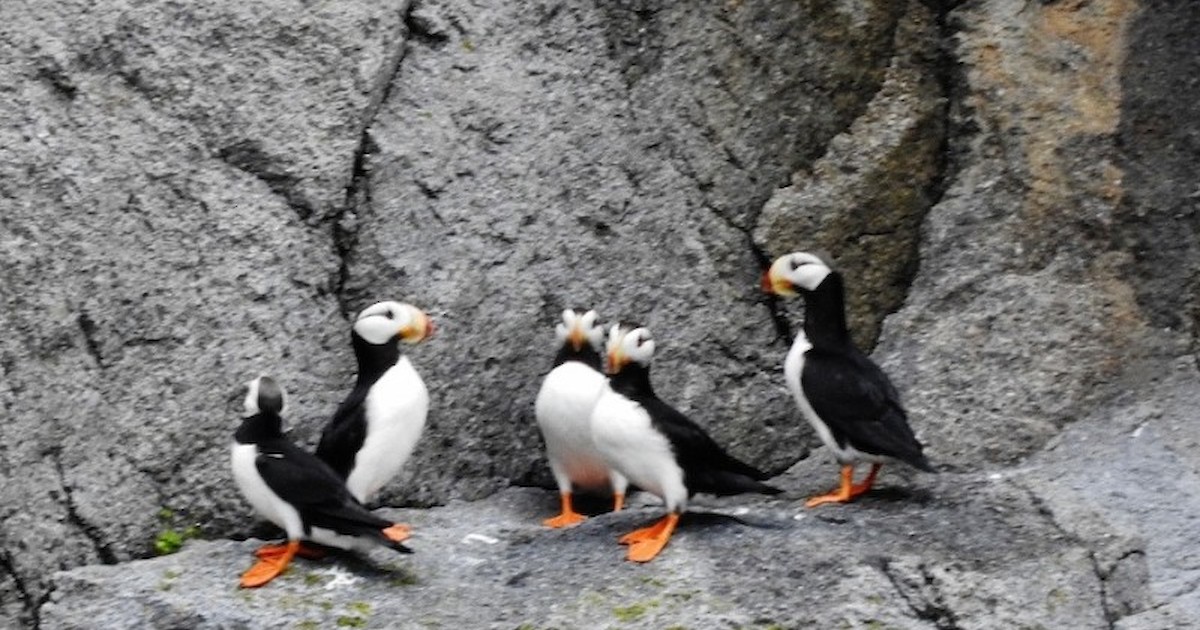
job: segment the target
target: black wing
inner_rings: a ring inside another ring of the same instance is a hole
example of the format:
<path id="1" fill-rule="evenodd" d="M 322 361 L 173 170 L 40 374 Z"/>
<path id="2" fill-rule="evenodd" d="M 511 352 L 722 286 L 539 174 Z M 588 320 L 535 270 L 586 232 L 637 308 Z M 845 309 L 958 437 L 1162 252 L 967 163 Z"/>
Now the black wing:
<path id="1" fill-rule="evenodd" d="M 370 386 L 357 386 L 339 407 L 323 431 L 315 453 L 321 459 L 344 479 L 349 476 L 357 453 L 366 439 L 367 425 L 365 414 L 365 401 Z"/>
<path id="2" fill-rule="evenodd" d="M 908 425 L 907 417 L 894 387 L 884 372 L 867 357 L 856 351 L 848 355 L 813 349 L 806 352 L 801 384 L 806 397 L 818 416 L 829 428 L 839 445 L 849 444 L 858 450 L 870 454 L 897 458 L 923 470 L 934 471 L 922 452 L 923 448 Z"/>
<path id="3" fill-rule="evenodd" d="M 648 413 L 655 428 L 666 436 L 685 475 L 684 483 L 691 493 L 704 492 L 722 495 L 746 492 L 779 493 L 777 489 L 762 483 L 769 475 L 733 457 L 723 449 L 697 424 L 680 412 L 656 397 L 650 396 L 638 401 Z"/>
<path id="4" fill-rule="evenodd" d="M 410 552 L 404 545 L 388 540 L 381 532 L 394 524 L 374 515 L 352 496 L 341 477 L 319 458 L 282 439 L 260 443 L 260 454 L 256 460 L 256 468 L 271 490 L 296 508 L 303 521 L 307 532 L 314 526 L 331 530 L 341 534 L 370 537 L 399 551 Z"/>
<path id="5" fill-rule="evenodd" d="M 345 487 L 345 482 L 324 462 L 287 441 L 281 438 L 260 443 L 260 453 L 256 461 L 258 471 L 272 491 L 289 503 L 303 509 L 321 506 L 337 506 L 347 498 L 354 499 Z"/>

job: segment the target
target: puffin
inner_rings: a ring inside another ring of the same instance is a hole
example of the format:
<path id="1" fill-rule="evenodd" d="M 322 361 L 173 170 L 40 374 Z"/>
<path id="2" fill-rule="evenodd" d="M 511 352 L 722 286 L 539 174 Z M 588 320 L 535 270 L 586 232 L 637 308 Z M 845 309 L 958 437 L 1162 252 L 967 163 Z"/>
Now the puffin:
<path id="1" fill-rule="evenodd" d="M 610 327 L 606 350 L 606 371 L 610 377 L 591 415 L 592 435 L 598 449 L 609 466 L 641 488 L 658 496 L 664 501 L 666 513 L 662 519 L 647 527 L 635 530 L 618 539 L 621 544 L 628 545 L 627 560 L 646 563 L 657 556 L 667 544 L 690 497 L 699 491 L 720 496 L 752 492 L 777 495 L 781 490 L 761 482 L 769 475 L 729 455 L 701 427 L 657 396 L 651 385 L 650 370 L 655 344 L 648 328 L 623 321 Z"/>
<path id="2" fill-rule="evenodd" d="M 359 313 L 352 327 L 351 338 L 358 368 L 355 385 L 324 428 L 315 453 L 343 478 L 351 494 L 361 502 L 367 502 L 396 475 L 412 453 L 424 429 L 429 403 L 428 390 L 407 356 L 401 352 L 401 344 L 421 343 L 435 332 L 434 323 L 428 315 L 412 305 L 391 301 L 383 301 L 370 306 Z"/>
<path id="3" fill-rule="evenodd" d="M 238 488 L 257 513 L 286 531 L 287 542 L 277 545 L 266 545 L 255 552 L 259 561 L 241 576 L 240 586 L 248 589 L 264 585 L 282 573 L 295 555 L 307 555 L 300 543 L 305 540 L 346 548 L 381 544 L 403 554 L 412 550 L 401 543 L 411 536 L 407 526 L 391 522 L 373 514 L 351 495 L 342 478 L 323 461 L 284 438 L 282 414 L 285 403 L 285 393 L 275 380 L 267 376 L 261 376 L 246 384 L 243 421 L 235 433 L 231 453 L 232 472 Z"/>
<path id="4" fill-rule="evenodd" d="M 784 364 L 786 383 L 803 415 L 841 465 L 841 483 L 837 490 L 807 499 L 806 506 L 813 507 L 828 503 L 845 503 L 870 490 L 883 463 L 897 459 L 925 472 L 937 472 L 923 453 L 923 446 L 914 435 L 896 389 L 882 369 L 853 344 L 846 324 L 843 277 L 818 256 L 803 251 L 776 258 L 761 280 L 765 292 L 786 297 L 802 294 L 805 301 L 804 326 L 795 338 Z M 870 471 L 862 483 L 854 483 L 855 464 L 871 463 Z"/>
<path id="5" fill-rule="evenodd" d="M 606 485 L 611 487 L 613 494 L 613 512 L 622 510 L 628 482 L 624 476 L 612 470 L 596 448 L 591 435 L 590 420 L 593 409 L 608 380 L 601 370 L 601 352 L 604 341 L 604 329 L 597 323 L 598 315 L 594 310 L 565 309 L 555 330 L 559 348 L 551 370 L 544 379 L 535 402 L 535 415 L 546 446 L 547 458 L 560 494 L 561 511 L 559 515 L 542 521 L 545 526 L 555 528 L 574 526 L 587 518 L 573 510 L 572 491 L 574 487 L 594 488 Z"/>

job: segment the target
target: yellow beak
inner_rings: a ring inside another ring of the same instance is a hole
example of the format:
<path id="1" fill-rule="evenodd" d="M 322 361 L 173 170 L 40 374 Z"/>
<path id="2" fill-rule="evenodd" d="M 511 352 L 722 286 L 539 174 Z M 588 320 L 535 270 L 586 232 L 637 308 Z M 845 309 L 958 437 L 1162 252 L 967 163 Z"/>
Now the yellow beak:
<path id="1" fill-rule="evenodd" d="M 608 352 L 606 359 L 605 372 L 608 374 L 617 374 L 628 362 L 628 358 L 620 347 Z"/>
<path id="2" fill-rule="evenodd" d="M 762 287 L 765 292 L 787 297 L 798 295 L 793 284 L 785 278 L 780 277 L 777 271 L 777 265 L 773 265 L 764 275 L 762 279 Z"/>
<path id="3" fill-rule="evenodd" d="M 575 324 L 571 328 L 568 339 L 575 351 L 580 351 L 586 342 L 586 337 L 582 328 L 579 324 Z"/>

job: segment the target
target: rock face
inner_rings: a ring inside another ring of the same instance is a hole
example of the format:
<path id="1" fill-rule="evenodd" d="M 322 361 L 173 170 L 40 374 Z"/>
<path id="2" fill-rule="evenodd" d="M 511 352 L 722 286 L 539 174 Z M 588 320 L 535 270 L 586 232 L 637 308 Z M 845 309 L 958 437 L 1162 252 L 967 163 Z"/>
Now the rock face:
<path id="1" fill-rule="evenodd" d="M 347 616 L 493 625 L 571 626 L 615 616 L 608 624 L 856 627 L 1186 627 L 1200 618 L 1188 556 L 1195 539 L 1190 485 L 1198 469 L 1188 407 L 1199 387 L 1196 335 L 1200 329 L 1200 118 L 1200 10 L 1188 3 L 1099 0 L 930 2 L 741 0 L 696 7 L 671 2 L 295 1 L 181 3 L 23 0 L 1 3 L 0 100 L 0 585 L 0 615 L 20 625 L 258 626 L 273 618 L 327 625 Z M 219 540 L 257 532 L 225 469 L 238 383 L 271 372 L 293 393 L 294 438 L 311 444 L 353 375 L 347 318 L 382 297 L 409 300 L 436 314 L 440 335 L 411 351 L 435 402 L 416 457 L 380 500 L 428 531 L 428 546 L 390 578 L 351 564 L 360 581 L 314 608 L 300 575 L 281 582 L 282 601 L 230 590 L 250 545 Z M 504 487 L 549 485 L 531 402 L 552 355 L 550 326 L 562 307 L 580 305 L 650 325 L 661 344 L 655 386 L 738 455 L 779 473 L 791 499 L 747 505 L 765 529 L 703 519 L 651 568 L 621 566 L 611 539 L 638 516 L 607 516 L 576 532 L 544 534 L 530 526 L 552 501 L 544 491 Z M 834 468 L 788 400 L 780 366 L 802 307 L 763 298 L 756 281 L 769 257 L 797 249 L 827 250 L 847 275 L 855 336 L 893 376 L 933 459 L 951 475 L 903 480 L 915 492 L 796 519 L 799 496 L 825 489 Z M 205 539 L 176 556 L 143 563 L 159 530 L 198 524 Z M 1179 502 L 1129 500 L 1171 474 Z M 468 591 L 487 607 L 443 612 L 435 603 Z M 473 531 L 500 539 L 484 548 L 461 542 Z M 195 593 L 171 586 L 184 574 Z"/>

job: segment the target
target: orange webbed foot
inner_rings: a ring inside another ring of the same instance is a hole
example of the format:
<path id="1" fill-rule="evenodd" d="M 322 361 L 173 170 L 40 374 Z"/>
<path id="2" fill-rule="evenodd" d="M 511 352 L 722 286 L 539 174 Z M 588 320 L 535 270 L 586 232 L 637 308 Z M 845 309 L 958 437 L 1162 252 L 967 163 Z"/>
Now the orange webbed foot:
<path id="1" fill-rule="evenodd" d="M 562 493 L 560 497 L 562 507 L 560 515 L 543 520 L 543 525 L 550 528 L 562 528 L 576 525 L 584 521 L 587 517 L 574 511 L 572 505 L 572 495 L 569 493 Z"/>
<path id="2" fill-rule="evenodd" d="M 319 560 L 324 558 L 328 554 L 325 549 L 307 544 L 301 543 L 295 555 L 302 558 L 313 560 Z M 282 544 L 270 544 L 264 545 L 255 551 L 255 556 L 261 559 L 265 559 L 277 556 L 285 552 L 288 547 L 288 543 Z"/>
<path id="3" fill-rule="evenodd" d="M 623 509 L 625 501 L 625 493 L 614 493 L 613 498 L 613 512 L 619 512 Z"/>
<path id="4" fill-rule="evenodd" d="M 665 547 L 669 541 L 678 523 L 679 515 L 675 513 L 670 513 L 651 527 L 635 530 L 621 539 L 622 543 L 631 545 L 626 555 L 628 560 L 636 562 L 648 562 L 657 556 Z M 630 538 L 637 534 L 636 539 Z M 625 543 L 626 539 L 630 539 L 628 543 Z"/>
<path id="5" fill-rule="evenodd" d="M 282 547 L 282 551 L 277 552 L 269 551 L 266 557 L 260 557 L 259 561 L 242 575 L 240 581 L 240 586 L 244 588 L 256 588 L 264 585 L 283 573 L 287 566 L 300 548 L 300 541 L 290 541 L 284 545 L 267 547 Z"/>
<path id="6" fill-rule="evenodd" d="M 411 529 L 407 524 L 396 523 L 389 527 L 382 530 L 383 535 L 389 540 L 399 543 L 411 538 Z"/>
<path id="7" fill-rule="evenodd" d="M 805 505 L 810 508 L 829 503 L 845 503 L 856 497 L 869 491 L 872 487 L 881 464 L 873 464 L 870 472 L 861 484 L 853 484 L 853 466 L 847 465 L 842 467 L 841 474 L 841 484 L 838 489 L 827 494 L 812 497 L 807 500 Z"/>

